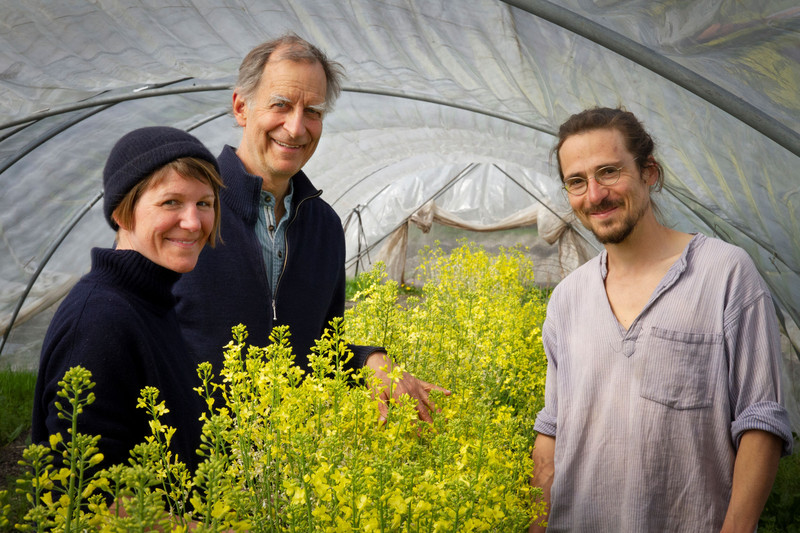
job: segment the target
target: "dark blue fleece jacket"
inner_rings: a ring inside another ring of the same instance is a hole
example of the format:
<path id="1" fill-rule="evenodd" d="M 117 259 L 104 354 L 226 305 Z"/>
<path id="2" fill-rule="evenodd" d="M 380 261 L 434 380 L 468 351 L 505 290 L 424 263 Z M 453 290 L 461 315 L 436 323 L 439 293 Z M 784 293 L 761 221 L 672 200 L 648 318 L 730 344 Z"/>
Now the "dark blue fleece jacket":
<path id="1" fill-rule="evenodd" d="M 225 187 L 221 190 L 221 240 L 215 248 L 205 247 L 193 271 L 182 276 L 173 291 L 178 300 L 177 311 L 187 342 L 196 361 L 210 361 L 219 373 L 223 357 L 223 347 L 232 339 L 231 328 L 240 323 L 247 327 L 249 344 L 266 347 L 273 325 L 288 325 L 297 365 L 306 370 L 309 351 L 332 319 L 343 315 L 345 295 L 345 244 L 341 221 L 330 205 L 320 198 L 321 191 L 316 189 L 302 171 L 292 177 L 294 186 L 291 215 L 287 228 L 284 266 L 274 296 L 270 288 L 263 257 L 255 230 L 262 181 L 260 177 L 249 174 L 231 146 L 226 146 L 218 158 L 221 173 Z M 355 355 L 349 365 L 354 368 L 362 367 L 366 358 L 376 347 L 351 346 Z"/>
<path id="2" fill-rule="evenodd" d="M 32 433 L 32 442 L 46 442 L 50 434 L 60 433 L 68 441 L 69 422 L 58 418 L 54 402 L 67 403 L 63 398 L 57 398 L 58 382 L 69 368 L 79 365 L 91 370 L 96 400 L 77 418 L 79 431 L 92 435 L 101 435 L 100 448 L 105 457 L 102 467 L 127 462 L 130 450 L 150 435 L 147 412 L 136 407 L 141 389 L 146 386 L 156 386 L 170 411 L 161 422 L 177 428 L 171 448 L 193 471 L 200 459 L 195 450 L 199 446 L 201 425 L 198 419 L 205 404 L 192 389 L 200 384 L 193 362 L 189 357 L 174 310 L 175 301 L 170 291 L 180 274 L 157 265 L 135 251 L 94 248 L 92 252 L 92 270 L 74 286 L 53 317 L 44 340 L 34 399 Z"/>

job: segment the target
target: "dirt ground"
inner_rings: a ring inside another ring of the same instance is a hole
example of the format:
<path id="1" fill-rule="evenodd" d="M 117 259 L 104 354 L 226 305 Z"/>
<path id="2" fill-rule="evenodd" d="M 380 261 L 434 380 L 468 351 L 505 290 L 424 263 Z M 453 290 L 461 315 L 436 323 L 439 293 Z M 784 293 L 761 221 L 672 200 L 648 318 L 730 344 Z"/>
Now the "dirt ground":
<path id="1" fill-rule="evenodd" d="M 30 437 L 30 432 L 26 432 L 18 437 L 16 440 L 0 449 L 0 490 L 7 490 L 10 492 L 14 491 L 15 480 L 19 478 L 24 469 L 17 463 L 22 459 L 22 453 L 28 444 Z"/>

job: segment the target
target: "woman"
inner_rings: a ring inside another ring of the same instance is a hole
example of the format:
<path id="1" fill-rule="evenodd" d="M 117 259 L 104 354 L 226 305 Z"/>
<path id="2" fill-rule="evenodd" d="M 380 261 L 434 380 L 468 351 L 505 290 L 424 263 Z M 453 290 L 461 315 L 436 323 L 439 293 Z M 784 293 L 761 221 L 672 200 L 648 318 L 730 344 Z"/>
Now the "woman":
<path id="1" fill-rule="evenodd" d="M 79 432 L 101 436 L 99 447 L 105 458 L 101 466 L 127 462 L 130 450 L 150 433 L 147 412 L 135 406 L 142 387 L 157 386 L 169 412 L 161 421 L 177 429 L 170 448 L 193 471 L 199 461 L 195 451 L 200 441 L 200 415 L 204 403 L 191 389 L 199 384 L 194 363 L 190 360 L 177 321 L 171 289 L 182 273 L 192 271 L 206 242 L 214 246 L 219 224 L 219 190 L 221 183 L 216 160 L 200 141 L 184 131 L 166 127 L 147 127 L 126 134 L 113 147 L 104 170 L 104 216 L 116 233 L 116 249 L 92 249 L 92 270 L 75 285 L 57 311 L 44 338 L 35 395 L 32 442 L 45 442 L 51 434 L 60 433 L 67 440 L 68 421 L 59 419 L 55 404 L 60 381 L 68 368 L 79 365 L 91 370 L 96 400 L 78 417 Z"/>

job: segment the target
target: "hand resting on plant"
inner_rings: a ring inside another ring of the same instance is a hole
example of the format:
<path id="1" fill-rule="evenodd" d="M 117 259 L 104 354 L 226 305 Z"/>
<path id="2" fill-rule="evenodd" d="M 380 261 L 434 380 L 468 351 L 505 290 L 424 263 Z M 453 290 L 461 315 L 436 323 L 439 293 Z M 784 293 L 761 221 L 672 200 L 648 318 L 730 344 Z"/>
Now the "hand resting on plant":
<path id="1" fill-rule="evenodd" d="M 382 383 L 380 390 L 373 390 L 373 396 L 379 399 L 380 420 L 385 421 L 388 414 L 388 404 L 391 397 L 398 401 L 403 394 L 407 394 L 416 401 L 416 407 L 420 421 L 433 422 L 431 413 L 435 407 L 429 398 L 431 390 L 440 390 L 448 397 L 452 392 L 437 385 L 420 380 L 411 374 L 402 370 L 402 367 L 396 365 L 385 351 L 376 351 L 367 358 L 365 365 L 371 368 Z"/>

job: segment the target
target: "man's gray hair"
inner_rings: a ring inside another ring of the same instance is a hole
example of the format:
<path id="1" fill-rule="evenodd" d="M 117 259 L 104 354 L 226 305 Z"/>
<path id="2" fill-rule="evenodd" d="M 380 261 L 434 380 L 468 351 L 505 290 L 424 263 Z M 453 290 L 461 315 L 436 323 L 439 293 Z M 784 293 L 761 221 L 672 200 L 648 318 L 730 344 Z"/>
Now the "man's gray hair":
<path id="1" fill-rule="evenodd" d="M 331 111 L 341 91 L 341 85 L 344 74 L 344 67 L 339 63 L 331 60 L 320 49 L 293 33 L 289 33 L 282 36 L 258 45 L 249 52 L 240 65 L 236 88 L 237 92 L 248 102 L 253 98 L 260 84 L 265 66 L 275 51 L 279 48 L 286 48 L 281 50 L 279 59 L 303 62 L 318 63 L 323 67 L 327 84 L 325 108 L 327 112 Z"/>

